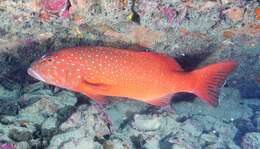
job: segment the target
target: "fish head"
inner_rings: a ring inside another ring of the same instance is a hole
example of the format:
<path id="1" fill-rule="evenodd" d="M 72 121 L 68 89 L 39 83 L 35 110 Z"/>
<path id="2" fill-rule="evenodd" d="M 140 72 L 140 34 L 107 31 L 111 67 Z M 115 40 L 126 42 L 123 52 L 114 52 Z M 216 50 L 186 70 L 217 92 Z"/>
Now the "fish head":
<path id="1" fill-rule="evenodd" d="M 50 55 L 45 55 L 38 60 L 32 63 L 30 67 L 27 69 L 27 73 L 31 76 L 36 79 L 44 82 L 45 83 L 57 86 L 64 88 L 67 88 L 64 86 L 68 86 L 68 82 L 66 78 L 68 70 L 68 68 L 66 65 L 66 61 L 64 57 L 66 56 L 62 55 L 59 55 L 58 53 L 54 53 Z"/>

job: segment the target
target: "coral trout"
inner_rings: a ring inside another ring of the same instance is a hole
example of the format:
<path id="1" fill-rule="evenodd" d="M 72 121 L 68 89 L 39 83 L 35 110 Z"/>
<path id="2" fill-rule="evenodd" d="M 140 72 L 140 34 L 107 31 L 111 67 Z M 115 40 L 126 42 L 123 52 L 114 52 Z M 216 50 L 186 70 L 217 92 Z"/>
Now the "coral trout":
<path id="1" fill-rule="evenodd" d="M 186 92 L 195 94 L 201 99 L 214 106 L 218 105 L 218 97 L 220 89 L 228 75 L 236 68 L 237 64 L 235 61 L 230 60 L 214 64 L 189 72 L 185 72 L 176 61 L 176 60 L 168 56 L 151 52 L 147 52 L 104 47 L 78 47 L 65 49 L 55 52 L 49 56 L 46 56 L 35 62 L 31 66 L 28 70 L 28 74 L 37 79 L 49 84 L 77 92 L 81 93 L 98 102 L 103 103 L 107 101 L 106 96 L 112 96 L 125 97 L 141 101 L 156 106 L 165 106 L 170 104 L 171 98 L 175 93 L 182 92 Z"/>

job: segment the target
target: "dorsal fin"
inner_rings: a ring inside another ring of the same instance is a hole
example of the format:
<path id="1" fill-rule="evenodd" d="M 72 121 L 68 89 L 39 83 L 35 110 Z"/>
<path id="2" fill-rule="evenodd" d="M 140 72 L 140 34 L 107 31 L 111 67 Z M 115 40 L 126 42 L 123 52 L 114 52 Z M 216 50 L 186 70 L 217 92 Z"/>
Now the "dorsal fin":
<path id="1" fill-rule="evenodd" d="M 170 67 L 171 65 L 171 69 L 174 71 L 180 71 L 182 72 L 183 70 L 181 66 L 179 64 L 175 59 L 171 57 L 166 54 L 161 53 L 149 52 L 141 52 L 144 54 L 148 54 L 156 57 L 157 58 L 158 58 L 162 61 L 166 62 Z"/>
<path id="2" fill-rule="evenodd" d="M 128 51 L 137 52 L 142 55 L 146 55 L 153 56 L 161 61 L 162 61 L 166 62 L 170 67 L 171 65 L 171 69 L 174 71 L 181 71 L 182 73 L 183 69 L 182 68 L 176 60 L 170 56 L 166 54 L 162 53 L 157 53 L 152 51 L 148 51 L 148 50 L 144 48 L 139 46 L 140 47 L 137 47 L 129 49 L 113 48 L 115 50 L 120 50 L 118 51 L 124 50 Z M 112 48 L 110 47 L 98 47 L 103 49 L 105 48 L 110 49 Z"/>

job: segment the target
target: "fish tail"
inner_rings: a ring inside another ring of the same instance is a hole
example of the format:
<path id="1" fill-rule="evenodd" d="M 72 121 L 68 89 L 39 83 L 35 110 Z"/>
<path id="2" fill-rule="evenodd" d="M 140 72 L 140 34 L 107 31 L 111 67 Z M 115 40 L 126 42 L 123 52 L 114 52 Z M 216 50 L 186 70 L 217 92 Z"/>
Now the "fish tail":
<path id="1" fill-rule="evenodd" d="M 218 103 L 219 92 L 229 74 L 237 67 L 237 63 L 235 61 L 229 60 L 230 61 L 226 61 L 210 65 L 197 70 L 192 71 L 192 75 L 196 75 L 193 77 L 197 78 L 196 80 L 195 89 L 194 87 L 193 93 L 206 102 L 213 106 L 217 106 L 219 102 Z"/>

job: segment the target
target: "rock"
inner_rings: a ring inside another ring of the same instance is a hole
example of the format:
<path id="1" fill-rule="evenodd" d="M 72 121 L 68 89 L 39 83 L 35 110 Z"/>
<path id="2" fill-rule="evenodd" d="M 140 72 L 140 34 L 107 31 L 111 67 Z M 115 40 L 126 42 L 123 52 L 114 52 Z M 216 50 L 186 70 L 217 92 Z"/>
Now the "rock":
<path id="1" fill-rule="evenodd" d="M 136 135 L 130 136 L 131 142 L 132 142 L 132 146 L 135 148 L 143 148 L 143 147 L 145 143 L 145 139 L 143 135 L 141 134 L 137 135 L 136 137 Z"/>
<path id="2" fill-rule="evenodd" d="M 5 89 L 4 87 L 0 85 L 0 100 L 8 100 L 6 101 L 11 100 L 17 100 L 18 97 L 20 92 L 19 90 L 11 90 L 13 91 Z"/>
<path id="3" fill-rule="evenodd" d="M 185 149 L 187 148 L 183 145 L 175 144 L 172 146 L 172 149 Z"/>
<path id="4" fill-rule="evenodd" d="M 20 131 L 16 129 L 11 129 L 9 133 L 9 137 L 15 141 L 19 141 L 17 142 L 23 141 L 27 141 L 31 139 L 32 137 L 32 133 L 27 131 Z"/>
<path id="5" fill-rule="evenodd" d="M 241 99 L 237 91 L 232 89 L 226 89 L 222 92 L 225 95 L 221 95 L 221 99 L 223 106 L 221 105 L 217 108 L 213 108 L 208 106 L 204 103 L 197 100 L 192 103 L 186 101 L 175 103 L 176 111 L 175 115 L 170 114 L 168 115 L 163 114 L 152 115 L 146 112 L 141 113 L 135 113 L 131 120 L 125 126 L 120 128 L 116 134 L 120 136 L 121 139 L 128 140 L 127 142 L 133 142 L 130 146 L 131 149 L 137 144 L 139 148 L 146 145 L 148 149 L 152 147 L 157 148 L 158 146 L 163 149 L 174 148 L 201 148 L 205 146 L 212 148 L 232 148 L 239 149 L 239 146 L 236 145 L 233 140 L 238 130 L 233 123 L 234 119 L 231 117 L 238 118 L 242 117 L 247 118 L 251 117 L 253 113 L 251 108 L 249 108 L 247 104 L 240 104 L 239 101 Z M 121 106 L 116 109 L 117 113 L 113 113 L 113 115 L 121 115 L 121 111 L 124 112 L 129 105 L 122 103 L 121 104 L 125 106 Z M 129 140 L 129 134 L 134 134 L 132 138 Z M 124 118 L 118 119 L 117 118 L 118 124 L 121 119 L 121 123 Z M 181 116 L 186 118 L 183 120 L 179 120 Z M 138 141 L 133 141 L 133 138 L 137 138 Z"/>
<path id="6" fill-rule="evenodd" d="M 231 3 L 235 1 L 233 0 L 221 0 L 222 3 L 225 4 Z"/>
<path id="7" fill-rule="evenodd" d="M 104 33 L 105 35 L 111 37 L 109 38 L 114 38 L 118 40 L 120 40 L 127 43 L 131 43 L 139 45 L 142 47 L 150 48 L 154 46 L 156 43 L 157 42 L 161 42 L 165 41 L 164 37 L 164 33 L 157 31 L 150 30 L 149 28 L 145 28 L 145 27 L 133 24 L 134 25 L 129 25 L 129 29 L 128 29 L 127 33 L 124 33 L 116 32 L 112 30 L 108 30 Z"/>
<path id="8" fill-rule="evenodd" d="M 244 9 L 242 8 L 235 7 L 231 8 L 227 10 L 226 11 L 228 18 L 229 18 L 233 21 L 236 22 L 237 21 L 241 21 L 243 18 L 244 13 Z"/>
<path id="9" fill-rule="evenodd" d="M 4 125 L 0 123 L 0 140 L 7 141 L 11 141 L 9 140 L 16 141 L 29 141 L 27 140 L 31 139 L 32 135 L 35 130 L 36 129 L 32 126 L 24 127 L 22 127 L 17 124 L 12 124 Z M 1 136 L 2 133 L 2 138 Z"/>
<path id="10" fill-rule="evenodd" d="M 228 142 L 228 147 L 232 149 L 240 149 L 242 148 L 233 142 Z"/>
<path id="11" fill-rule="evenodd" d="M 103 149 L 114 149 L 114 145 L 111 141 L 107 141 L 103 143 Z"/>
<path id="12" fill-rule="evenodd" d="M 65 107 L 72 106 L 77 103 L 77 98 L 75 97 L 73 93 L 71 93 L 64 91 L 60 91 L 56 96 L 44 95 L 34 95 L 36 96 L 42 98 L 30 106 L 27 107 L 21 110 L 19 116 L 18 114 L 18 119 L 21 120 L 26 120 L 31 122 L 34 124 L 40 124 L 44 121 L 46 116 L 55 116 L 57 111 Z M 39 93 L 38 90 L 37 93 Z"/>
<path id="13" fill-rule="evenodd" d="M 57 126 L 60 122 L 61 118 L 60 119 L 61 115 L 69 117 L 69 115 L 65 114 L 70 112 L 70 108 L 76 104 L 77 100 L 76 96 L 72 93 L 66 91 L 62 91 L 54 95 L 48 90 L 42 88 L 41 84 L 34 84 L 26 89 L 25 90 L 29 91 L 20 99 L 22 100 L 30 102 L 34 99 L 34 102 L 25 106 L 16 116 L 8 116 L 6 115 L 1 118 L 0 125 L 0 132 L 3 132 L 3 137 L 0 137 L 0 139 L 8 141 L 10 140 L 18 142 L 24 141 L 25 142 L 31 142 L 32 146 L 38 146 L 32 143 L 33 137 L 37 139 L 43 137 L 47 139 L 51 138 L 51 137 L 57 133 Z M 40 98 L 38 99 L 35 101 L 36 98 Z M 45 139 L 41 141 L 46 141 Z M 46 144 L 43 146 L 47 146 Z"/>
<path id="14" fill-rule="evenodd" d="M 55 117 L 50 117 L 44 121 L 42 125 L 42 129 L 55 129 L 57 126 L 57 118 Z"/>
<path id="15" fill-rule="evenodd" d="M 70 128 L 73 128 L 78 126 L 79 124 L 79 122 L 82 117 L 81 112 L 76 112 L 72 114 L 65 122 L 60 125 L 60 129 L 64 131 Z"/>
<path id="16" fill-rule="evenodd" d="M 121 129 L 133 118 L 134 114 L 139 112 L 147 107 L 148 106 L 144 103 L 138 101 L 128 100 L 123 99 L 122 101 L 113 103 L 106 108 L 105 111 L 111 118 L 113 124 L 113 128 L 116 129 Z"/>
<path id="17" fill-rule="evenodd" d="M 0 133 L 0 140 L 4 142 L 4 141 L 7 142 L 12 142 L 14 140 L 11 139 L 5 134 Z"/>
<path id="18" fill-rule="evenodd" d="M 204 114 L 210 116 L 218 118 L 216 119 L 221 119 L 228 122 L 235 119 L 242 118 L 249 119 L 253 114 L 253 112 L 251 108 L 250 108 L 245 104 L 239 104 L 244 102 L 245 100 L 241 99 L 240 95 L 238 90 L 231 88 L 222 88 L 220 92 L 219 101 L 220 103 L 218 107 L 216 108 L 209 106 L 208 105 L 197 98 L 192 102 L 187 102 L 185 101 L 174 104 L 175 110 L 176 108 L 176 113 L 182 115 L 182 113 L 185 113 L 189 115 L 199 115 L 203 113 Z"/>
<path id="19" fill-rule="evenodd" d="M 58 124 L 59 125 L 68 119 L 69 116 L 76 111 L 76 108 L 73 106 L 66 106 L 68 107 L 64 107 L 58 110 L 56 114 L 57 114 Z"/>
<path id="20" fill-rule="evenodd" d="M 85 134 L 86 133 L 83 128 L 79 128 L 81 129 L 75 129 L 70 131 L 64 132 L 66 133 L 61 133 L 57 135 L 56 135 L 52 138 L 48 147 L 50 149 L 57 148 L 61 147 L 64 143 L 69 141 L 73 139 L 77 139 L 84 138 Z"/>
<path id="21" fill-rule="evenodd" d="M 202 134 L 200 138 L 205 142 L 201 143 L 207 145 L 211 144 L 215 144 L 216 140 L 217 140 L 217 136 L 216 136 L 213 134 Z"/>
<path id="22" fill-rule="evenodd" d="M 246 133 L 244 137 L 242 139 L 241 145 L 243 149 L 260 149 L 260 133 L 258 132 L 252 132 L 250 133 Z"/>
<path id="23" fill-rule="evenodd" d="M 85 149 L 87 147 L 89 149 L 100 149 L 102 148 L 101 145 L 95 142 L 94 142 L 93 138 L 88 138 L 84 137 L 84 138 L 77 139 L 73 139 L 68 142 L 64 144 L 63 144 L 61 148 L 64 149 Z"/>
<path id="24" fill-rule="evenodd" d="M 144 143 L 144 148 L 151 149 L 160 149 L 159 142 L 159 138 L 161 137 L 157 136 L 153 136 L 155 137 L 152 137 L 146 140 L 145 145 Z"/>
<path id="25" fill-rule="evenodd" d="M 31 148 L 29 144 L 26 142 L 20 142 L 16 144 L 16 149 L 30 149 Z"/>
<path id="26" fill-rule="evenodd" d="M 18 114 L 20 108 L 18 104 L 15 102 L 10 102 L 2 101 L 0 105 L 0 114 L 9 115 L 14 115 Z"/>
<path id="27" fill-rule="evenodd" d="M 77 144 L 85 145 L 89 140 L 91 140 L 89 146 L 95 148 L 93 147 L 100 146 L 101 145 L 98 145 L 93 141 L 95 137 L 102 137 L 111 133 L 107 126 L 106 122 L 104 122 L 98 114 L 95 108 L 91 107 L 86 106 L 88 105 L 82 105 L 64 122 L 60 125 L 60 129 L 64 132 L 56 135 L 51 139 L 50 143 L 49 148 L 56 148 L 61 146 L 64 145 L 64 147 L 68 147 L 75 146 Z M 73 140 L 75 141 L 70 141 Z M 74 143 L 77 142 L 76 144 Z"/>
<path id="28" fill-rule="evenodd" d="M 7 33 L 7 31 L 3 30 L 5 29 L 0 28 L 0 36 L 5 36 Z"/>
<path id="29" fill-rule="evenodd" d="M 238 129 L 231 123 L 226 123 L 214 117 L 204 115 L 202 116 L 196 115 L 198 116 L 194 116 L 190 119 L 191 120 L 184 123 L 191 123 L 188 125 L 192 125 L 195 129 L 196 128 L 195 130 L 189 129 L 191 130 L 190 134 L 196 134 L 193 136 L 199 135 L 200 137 L 200 133 L 204 133 L 211 136 L 212 138 L 217 137 L 217 139 L 211 141 L 202 139 L 200 143 L 201 143 L 200 146 L 209 145 L 208 143 L 210 142 L 211 146 L 218 146 L 218 147 L 222 146 L 225 148 L 229 147 L 231 144 L 231 146 L 235 145 L 233 141 L 233 139 L 236 135 L 238 131 Z"/>
<path id="30" fill-rule="evenodd" d="M 255 126 L 256 124 L 256 128 L 259 132 L 260 130 L 260 115 L 258 113 L 257 115 L 255 115 L 254 120 Z"/>
<path id="31" fill-rule="evenodd" d="M 244 119 L 236 119 L 235 121 L 234 119 L 234 124 L 240 131 L 245 132 L 249 132 L 256 131 L 256 129 L 252 122 L 252 121 Z"/>
<path id="32" fill-rule="evenodd" d="M 74 106 L 76 104 L 77 100 L 77 99 L 74 93 L 72 92 L 66 91 L 64 90 L 56 94 L 56 98 L 57 96 L 56 100 L 54 97 L 53 102 L 55 102 L 59 107 L 60 108 L 67 106 Z"/>
<path id="33" fill-rule="evenodd" d="M 121 141 L 123 140 L 114 139 L 112 140 L 108 142 L 108 141 L 103 144 L 103 148 L 106 149 L 122 149 L 126 147 L 126 145 Z"/>
<path id="34" fill-rule="evenodd" d="M 12 124 L 16 121 L 16 117 L 14 116 L 4 116 L 0 119 L 0 123 L 4 125 L 11 124 Z"/>
<path id="35" fill-rule="evenodd" d="M 30 106 L 26 107 L 26 108 L 21 110 L 19 116 L 18 114 L 18 119 L 21 120 L 26 120 L 31 122 L 32 123 L 37 124 L 41 124 L 45 119 L 45 115 L 48 116 L 53 116 L 58 110 L 58 105 L 53 102 L 52 101 L 50 98 L 43 98 L 38 101 Z"/>
<path id="36" fill-rule="evenodd" d="M 43 82 L 40 81 L 29 85 L 24 88 L 23 87 L 23 92 L 27 93 L 31 93 L 44 88 L 44 86 Z"/>
<path id="37" fill-rule="evenodd" d="M 154 131 L 159 129 L 161 125 L 161 118 L 157 116 L 145 115 L 136 114 L 134 117 L 133 124 L 132 122 L 133 127 L 141 131 Z"/>
<path id="38" fill-rule="evenodd" d="M 233 139 L 237 133 L 237 129 L 235 125 L 236 118 L 243 118 L 247 119 L 252 116 L 252 109 L 248 107 L 252 102 L 243 101 L 235 89 L 224 88 L 221 95 L 221 103 L 219 107 L 215 109 L 207 106 L 202 102 L 196 99 L 193 103 L 187 102 L 183 102 L 175 103 L 176 111 L 176 115 L 161 113 L 155 115 L 145 112 L 146 105 L 135 101 L 129 101 L 117 102 L 110 105 L 105 110 L 111 117 L 117 131 L 114 135 L 121 140 L 126 140 L 122 142 L 118 140 L 110 141 L 109 146 L 107 143 L 106 148 L 113 147 L 119 147 L 126 146 L 130 148 L 134 148 L 134 146 L 150 148 L 160 148 L 164 149 L 169 148 L 198 148 L 205 146 L 212 148 L 240 148 L 234 143 Z M 93 141 L 95 136 L 101 138 L 110 134 L 107 124 L 100 116 L 97 110 L 93 106 L 81 105 L 76 108 L 74 106 L 77 100 L 73 93 L 62 91 L 54 94 L 45 89 L 32 90 L 30 94 L 33 94 L 41 99 L 23 109 L 16 117 L 12 116 L 5 116 L 0 122 L 7 124 L 10 128 L 6 129 L 6 125 L 0 125 L 0 130 L 2 131 L 13 140 L 18 141 L 27 141 L 31 139 L 27 136 L 33 136 L 49 138 L 50 145 L 44 144 L 50 148 L 57 148 L 61 147 L 68 148 L 72 148 L 76 145 L 85 145 L 90 142 L 89 146 L 95 148 L 101 148 L 100 144 Z M 40 129 L 38 135 L 31 135 L 37 133 L 36 129 Z M 162 142 L 166 143 L 169 145 L 162 145 Z M 185 117 L 181 121 L 180 117 Z M 59 125 L 59 130 L 55 128 Z M 35 128 L 36 123 L 39 127 Z M 254 105 L 258 105 L 254 101 Z M 164 138 L 165 141 L 160 141 Z"/>
<path id="39" fill-rule="evenodd" d="M 18 105 L 19 104 L 21 108 L 24 108 L 36 102 L 42 98 L 44 96 L 48 96 L 46 95 L 52 96 L 52 94 L 51 90 L 43 89 L 39 90 L 37 90 L 31 93 L 26 93 L 22 95 L 19 99 L 21 100 L 18 101 Z"/>
<path id="40" fill-rule="evenodd" d="M 183 129 L 186 131 L 183 133 L 187 133 L 191 135 L 191 136 L 198 137 L 200 136 L 202 131 L 203 131 L 203 124 L 199 123 L 201 124 L 198 124 L 194 121 L 196 121 L 195 118 L 196 120 L 195 116 L 194 119 L 191 119 L 186 121 L 181 125 L 183 125 Z"/>

